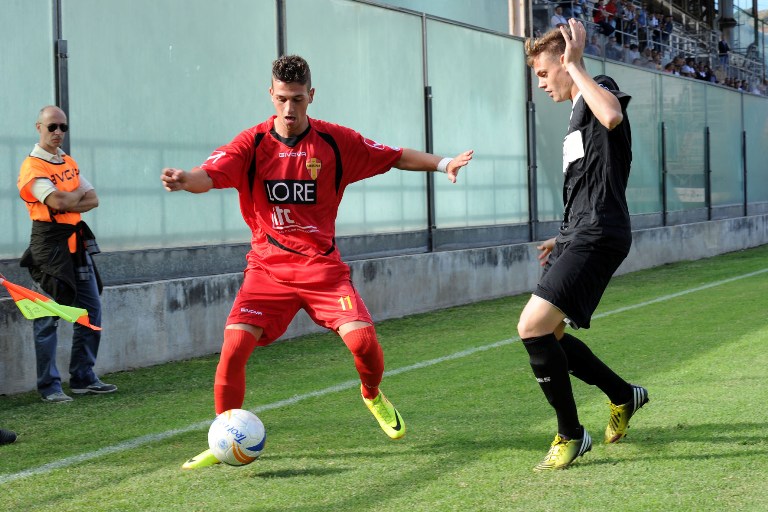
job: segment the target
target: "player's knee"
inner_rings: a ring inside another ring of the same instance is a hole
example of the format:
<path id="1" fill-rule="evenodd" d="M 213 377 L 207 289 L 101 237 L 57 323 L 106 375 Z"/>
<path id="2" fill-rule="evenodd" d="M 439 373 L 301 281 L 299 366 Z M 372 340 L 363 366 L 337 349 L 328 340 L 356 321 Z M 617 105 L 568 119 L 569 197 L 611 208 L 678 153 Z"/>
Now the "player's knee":
<path id="1" fill-rule="evenodd" d="M 351 352 L 355 355 L 363 355 L 373 351 L 380 350 L 380 346 L 373 326 L 369 326 L 350 331 L 345 334 L 342 339 Z"/>
<path id="2" fill-rule="evenodd" d="M 519 337 L 524 340 L 530 338 L 534 337 L 539 335 L 535 323 L 531 322 L 524 314 L 519 320 L 517 325 L 517 329 Z"/>
<path id="3" fill-rule="evenodd" d="M 246 364 L 257 343 L 258 338 L 249 330 L 242 329 L 228 329 L 224 330 L 224 340 L 222 346 L 219 362 L 217 368 L 217 375 L 236 375 L 245 371 Z"/>
<path id="4" fill-rule="evenodd" d="M 216 370 L 216 376 L 219 377 L 235 376 L 245 372 L 245 368 L 247 363 L 247 357 L 243 357 L 242 354 L 235 352 L 222 352 Z"/>

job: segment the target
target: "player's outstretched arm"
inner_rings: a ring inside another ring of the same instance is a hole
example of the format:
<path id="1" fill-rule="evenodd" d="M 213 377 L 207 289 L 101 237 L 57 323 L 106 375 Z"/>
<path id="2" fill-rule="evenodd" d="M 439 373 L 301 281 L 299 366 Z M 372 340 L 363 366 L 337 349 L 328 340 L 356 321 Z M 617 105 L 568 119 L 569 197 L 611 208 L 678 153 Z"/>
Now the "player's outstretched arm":
<path id="1" fill-rule="evenodd" d="M 439 156 L 407 148 L 403 148 L 403 153 L 400 159 L 395 165 L 396 168 L 404 170 L 421 171 L 436 171 L 445 172 L 452 183 L 455 183 L 459 170 L 471 161 L 473 154 L 473 150 L 469 150 L 462 153 L 453 158 L 442 158 Z"/>
<path id="2" fill-rule="evenodd" d="M 197 167 L 188 172 L 180 169 L 170 168 L 163 169 L 161 176 L 161 180 L 165 189 L 171 192 L 183 190 L 193 193 L 203 193 L 209 191 L 213 186 L 213 182 L 206 172 L 198 167 Z"/>

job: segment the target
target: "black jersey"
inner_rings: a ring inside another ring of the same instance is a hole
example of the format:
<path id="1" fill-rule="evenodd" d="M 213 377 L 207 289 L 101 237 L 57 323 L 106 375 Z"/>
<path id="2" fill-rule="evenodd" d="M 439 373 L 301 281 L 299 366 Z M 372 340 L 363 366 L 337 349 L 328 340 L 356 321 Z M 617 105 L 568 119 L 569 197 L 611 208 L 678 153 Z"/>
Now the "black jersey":
<path id="1" fill-rule="evenodd" d="M 632 157 L 631 146 L 631 129 L 626 109 L 631 97 L 620 91 L 615 81 L 608 76 L 601 75 L 594 78 L 599 85 L 613 93 L 620 102 L 624 121 L 610 131 L 599 122 L 580 94 L 574 99 L 568 131 L 563 144 L 563 170 L 565 175 L 563 192 L 564 216 L 559 239 L 563 241 L 571 240 L 576 236 L 590 238 L 610 237 L 631 241 L 631 229 L 629 213 L 625 195 Z"/>

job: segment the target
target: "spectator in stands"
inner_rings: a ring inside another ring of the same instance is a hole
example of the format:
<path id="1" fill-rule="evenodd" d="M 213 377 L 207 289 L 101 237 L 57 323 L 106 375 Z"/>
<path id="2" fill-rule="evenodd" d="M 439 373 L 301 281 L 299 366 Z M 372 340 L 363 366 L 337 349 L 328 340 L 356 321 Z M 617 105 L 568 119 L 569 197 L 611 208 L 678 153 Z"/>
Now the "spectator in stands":
<path id="1" fill-rule="evenodd" d="M 640 65 L 644 67 L 645 67 L 649 64 L 647 63 L 653 62 L 652 48 L 650 46 L 646 46 L 642 52 L 640 58 L 642 62 Z"/>
<path id="2" fill-rule="evenodd" d="M 652 51 L 652 56 L 651 60 L 647 65 L 648 68 L 653 69 L 657 71 L 662 71 L 662 53 L 660 52 Z"/>
<path id="3" fill-rule="evenodd" d="M 673 17 L 670 15 L 668 15 L 663 18 L 661 25 L 661 43 L 666 47 L 668 47 L 670 43 L 670 38 L 672 33 L 674 29 Z"/>
<path id="4" fill-rule="evenodd" d="M 604 56 L 598 38 L 597 34 L 591 36 L 590 42 L 585 47 L 584 54 L 600 57 Z"/>
<path id="5" fill-rule="evenodd" d="M 695 77 L 696 79 L 709 82 L 712 75 L 708 72 L 708 68 L 702 60 L 696 64 L 695 69 Z"/>
<path id="6" fill-rule="evenodd" d="M 726 69 L 729 63 L 729 58 L 730 48 L 728 43 L 725 39 L 725 35 L 721 35 L 720 41 L 718 43 L 718 51 L 720 66 L 724 69 Z"/>
<path id="7" fill-rule="evenodd" d="M 613 14 L 613 18 L 611 22 L 616 30 L 614 33 L 619 43 L 623 43 L 623 37 L 624 25 L 623 21 L 624 17 L 624 2 L 627 0 L 609 0 L 609 4 L 612 1 L 615 7 L 615 11 Z M 608 4 L 605 5 L 608 7 Z"/>
<path id="8" fill-rule="evenodd" d="M 631 1 L 626 1 L 624 6 L 623 15 L 623 32 L 630 35 L 635 35 L 637 31 L 636 20 L 636 7 Z"/>
<path id="9" fill-rule="evenodd" d="M 583 20 L 585 18 L 587 10 L 587 0 L 574 0 L 572 8 L 572 17 Z"/>
<path id="10" fill-rule="evenodd" d="M 615 30 L 611 24 L 609 23 L 610 15 L 606 10 L 603 0 L 598 0 L 593 11 L 593 22 L 599 26 L 599 32 L 606 36 L 610 36 Z"/>
<path id="11" fill-rule="evenodd" d="M 604 5 L 604 9 L 607 14 L 606 19 L 607 23 L 615 29 L 617 28 L 617 13 L 618 9 L 616 0 L 608 0 Z"/>
<path id="12" fill-rule="evenodd" d="M 670 74 L 679 76 L 679 72 L 676 69 L 673 61 L 668 62 L 664 67 L 664 72 Z"/>
<path id="13" fill-rule="evenodd" d="M 718 79 L 716 74 L 711 68 L 708 64 L 705 63 L 704 67 L 705 71 L 707 74 L 707 80 L 711 83 L 718 83 Z"/>
<path id="14" fill-rule="evenodd" d="M 635 60 L 640 58 L 641 56 L 638 45 L 632 42 L 624 51 L 624 62 L 630 64 L 634 63 Z"/>
<path id="15" fill-rule="evenodd" d="M 623 61 L 623 50 L 617 41 L 616 37 L 612 35 L 609 39 L 608 43 L 606 43 L 604 50 L 605 57 L 612 60 Z"/>
<path id="16" fill-rule="evenodd" d="M 563 8 L 558 5 L 555 9 L 554 13 L 550 20 L 550 28 L 556 28 L 562 26 L 567 26 L 567 20 L 563 14 Z"/>
<path id="17" fill-rule="evenodd" d="M 680 69 L 680 75 L 686 77 L 695 77 L 695 73 L 694 64 L 695 60 L 692 58 L 687 58 L 684 63 Z"/>
<path id="18" fill-rule="evenodd" d="M 648 36 L 647 30 L 648 26 L 648 21 L 647 23 L 648 15 L 646 5 L 642 4 L 643 5 L 635 10 L 635 14 L 636 32 L 641 45 L 639 45 L 641 49 L 645 47 Z"/>
<path id="19" fill-rule="evenodd" d="M 661 36 L 660 23 L 662 15 L 658 13 L 651 13 L 648 18 L 648 29 L 650 36 L 650 40 L 654 41 L 654 47 L 657 51 L 660 50 Z"/>

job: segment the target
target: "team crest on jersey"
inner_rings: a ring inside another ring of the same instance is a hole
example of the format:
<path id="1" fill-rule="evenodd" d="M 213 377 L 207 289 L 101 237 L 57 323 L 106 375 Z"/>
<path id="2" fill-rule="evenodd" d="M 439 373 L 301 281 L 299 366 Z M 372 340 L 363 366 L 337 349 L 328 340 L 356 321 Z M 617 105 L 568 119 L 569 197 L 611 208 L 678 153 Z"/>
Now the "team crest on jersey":
<path id="1" fill-rule="evenodd" d="M 312 179 L 316 180 L 321 169 L 322 165 L 321 161 L 313 156 L 306 161 L 306 167 Z"/>

